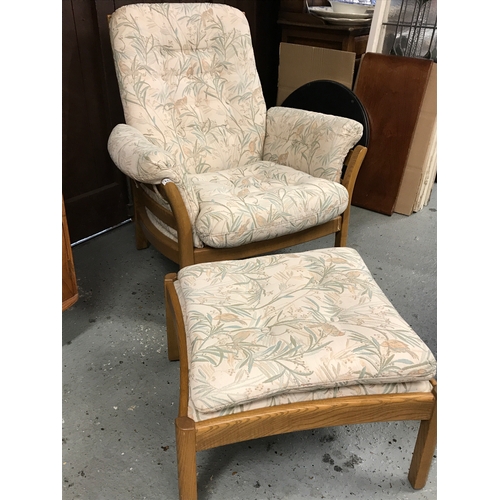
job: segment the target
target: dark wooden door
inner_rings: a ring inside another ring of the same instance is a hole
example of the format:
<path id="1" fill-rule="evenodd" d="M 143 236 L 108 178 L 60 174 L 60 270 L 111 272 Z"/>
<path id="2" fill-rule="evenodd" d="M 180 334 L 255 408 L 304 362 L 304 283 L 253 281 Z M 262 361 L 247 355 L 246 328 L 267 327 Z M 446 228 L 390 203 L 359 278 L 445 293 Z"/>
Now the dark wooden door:
<path id="1" fill-rule="evenodd" d="M 107 140 L 112 127 L 106 98 L 100 44 L 94 0 L 63 0 L 62 5 L 62 160 L 62 189 L 65 201 L 68 225 L 70 230 L 71 242 L 75 242 L 118 224 L 129 217 L 127 207 L 129 202 L 127 181 L 114 165 L 107 151 Z"/>
<path id="2" fill-rule="evenodd" d="M 62 189 L 65 201 L 68 224 L 72 243 L 124 222 L 132 215 L 128 181 L 112 162 L 107 151 L 107 140 L 114 125 L 124 122 L 108 33 L 108 15 L 121 6 L 138 2 L 133 0 L 63 0 L 62 25 L 63 34 L 62 43 L 63 134 L 62 147 Z M 268 108 L 276 103 L 280 32 L 278 23 L 279 0 L 218 0 L 246 12 L 251 30 L 257 66 Z M 188 3 L 178 0 L 169 3 Z"/>

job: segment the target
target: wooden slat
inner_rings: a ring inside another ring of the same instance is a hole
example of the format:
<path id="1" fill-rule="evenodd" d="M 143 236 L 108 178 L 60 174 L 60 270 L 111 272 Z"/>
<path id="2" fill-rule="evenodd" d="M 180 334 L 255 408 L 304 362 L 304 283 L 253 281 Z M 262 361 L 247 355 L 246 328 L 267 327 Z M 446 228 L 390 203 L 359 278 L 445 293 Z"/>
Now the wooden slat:
<path id="1" fill-rule="evenodd" d="M 138 186 L 137 189 L 134 189 L 135 203 L 145 207 L 153 213 L 158 218 L 170 227 L 177 231 L 177 222 L 171 210 L 168 210 L 165 206 L 161 205 L 153 198 L 146 193 L 145 190 L 152 191 L 152 186 L 144 184 L 142 186 Z"/>
<path id="2" fill-rule="evenodd" d="M 342 217 L 340 216 L 333 220 L 324 224 L 306 229 L 297 233 L 290 235 L 286 235 L 268 240 L 264 240 L 233 248 L 216 249 L 208 247 L 194 250 L 195 263 L 199 263 L 232 259 L 239 259 L 251 257 L 275 251 L 300 244 L 311 240 L 325 236 L 332 235 L 332 247 L 334 243 L 334 233 L 340 230 Z"/>
<path id="3" fill-rule="evenodd" d="M 431 418 L 435 404 L 435 396 L 431 393 L 415 393 L 413 394 L 400 394 L 344 397 L 306 403 L 297 403 L 256 410 L 196 423 L 196 447 L 198 451 L 228 444 L 267 436 L 330 426 L 366 423 L 382 421 L 427 420 Z"/>

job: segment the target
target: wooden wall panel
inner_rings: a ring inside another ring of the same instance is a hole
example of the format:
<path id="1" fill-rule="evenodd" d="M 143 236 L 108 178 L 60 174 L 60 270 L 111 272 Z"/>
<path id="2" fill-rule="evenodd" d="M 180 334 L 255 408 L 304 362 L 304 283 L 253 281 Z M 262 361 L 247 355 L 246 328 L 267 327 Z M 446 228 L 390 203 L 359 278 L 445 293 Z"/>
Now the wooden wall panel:
<path id="1" fill-rule="evenodd" d="M 107 152 L 107 142 L 108 134 L 106 102 L 103 92 L 104 88 L 99 43 L 94 4 L 92 0 L 62 0 L 62 28 L 63 32 L 62 47 L 62 130 L 62 189 L 65 200 L 67 218 L 72 243 L 122 222 L 128 218 L 127 206 L 128 202 L 127 184 L 123 175 L 115 167 Z"/>

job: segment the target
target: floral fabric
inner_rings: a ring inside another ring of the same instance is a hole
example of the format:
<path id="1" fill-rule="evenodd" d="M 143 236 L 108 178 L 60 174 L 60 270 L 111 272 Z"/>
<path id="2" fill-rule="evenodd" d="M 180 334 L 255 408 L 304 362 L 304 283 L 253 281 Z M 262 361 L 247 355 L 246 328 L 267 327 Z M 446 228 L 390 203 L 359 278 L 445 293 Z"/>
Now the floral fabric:
<path id="1" fill-rule="evenodd" d="M 108 150 L 114 162 L 127 176 L 141 183 L 158 184 L 166 180 L 174 182 L 179 189 L 191 222 L 195 247 L 212 246 L 219 248 L 258 241 L 307 228 L 332 219 L 343 212 L 348 205 L 347 192 L 339 183 L 343 159 L 362 134 L 362 125 L 352 120 L 300 110 L 273 108 L 267 112 L 255 63 L 249 26 L 244 13 L 227 5 L 206 3 L 149 3 L 122 6 L 115 11 L 110 20 L 110 33 L 115 65 L 126 124 L 117 125 L 111 132 L 108 142 Z M 176 232 L 148 212 L 153 224 L 168 237 L 175 237 Z"/>
<path id="2" fill-rule="evenodd" d="M 196 195 L 192 185 L 188 180 L 188 175 L 185 169 L 180 168 L 164 149 L 156 146 L 149 141 L 136 129 L 126 124 L 119 124 L 112 131 L 108 140 L 108 150 L 112 159 L 129 178 L 140 182 L 154 185 L 166 181 L 175 182 L 179 189 L 191 221 L 195 222 L 199 209 Z M 172 238 L 177 232 L 163 223 L 153 214 L 148 211 L 148 215 L 155 226 L 162 232 Z M 152 196 L 156 201 L 171 210 L 170 206 L 159 193 L 147 190 L 147 194 Z M 202 243 L 195 231 L 193 231 L 193 241 L 196 247 L 203 247 Z"/>
<path id="3" fill-rule="evenodd" d="M 217 172 L 192 176 L 191 181 L 197 194 L 200 211 L 196 221 L 196 230 L 201 240 L 206 244 L 216 248 L 235 247 L 247 243 L 276 237 L 324 223 L 334 218 L 346 209 L 349 199 L 348 192 L 342 185 L 308 175 L 289 167 L 263 161 L 249 166 Z"/>
<path id="4" fill-rule="evenodd" d="M 116 69 L 126 123 L 135 128 L 154 145 L 163 149 L 172 160 L 190 173 L 217 171 L 260 160 L 265 131 L 266 108 L 256 67 L 248 23 L 243 12 L 225 5 L 160 3 L 128 5 L 116 10 L 110 21 L 110 31 Z"/>
<path id="5" fill-rule="evenodd" d="M 343 164 L 345 157 L 362 136 L 363 128 L 360 123 L 347 118 L 282 107 L 275 107 L 268 110 L 266 134 L 264 146 L 263 159 L 290 166 L 316 177 L 330 180 L 336 182 L 340 182 Z"/>
<path id="6" fill-rule="evenodd" d="M 211 415 L 239 411 L 246 406 L 305 397 L 320 399 L 337 393 L 342 389 L 351 394 L 367 391 L 392 392 L 429 389 L 428 381 L 436 374 L 436 361 L 430 350 L 394 308 L 374 280 L 359 254 L 351 248 L 332 248 L 293 254 L 279 254 L 237 261 L 227 261 L 189 266 L 180 270 L 176 286 L 183 310 L 188 348 L 190 397 L 193 415 Z"/>

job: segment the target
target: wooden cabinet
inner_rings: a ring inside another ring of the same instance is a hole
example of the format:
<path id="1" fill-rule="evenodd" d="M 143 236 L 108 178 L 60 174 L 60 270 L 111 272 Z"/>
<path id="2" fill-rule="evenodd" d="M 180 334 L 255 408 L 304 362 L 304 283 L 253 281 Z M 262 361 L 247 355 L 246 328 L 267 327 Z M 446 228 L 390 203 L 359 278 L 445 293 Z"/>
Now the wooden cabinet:
<path id="1" fill-rule="evenodd" d="M 370 29 L 370 25 L 336 25 L 328 24 L 318 17 L 308 13 L 304 2 L 296 1 L 285 1 L 281 1 L 278 23 L 281 27 L 281 41 L 283 42 L 327 48 L 344 51 L 355 52 L 357 61 L 366 51 Z M 308 5 L 329 5 L 329 2 L 315 2 L 311 0 Z"/>
<path id="2" fill-rule="evenodd" d="M 278 23 L 281 25 L 282 33 L 281 41 L 289 43 L 293 43 L 333 49 L 354 52 L 358 58 L 365 53 L 368 40 L 369 32 L 370 28 L 366 26 L 361 27 L 345 26 L 336 26 L 324 24 L 317 24 L 279 19 Z"/>
<path id="3" fill-rule="evenodd" d="M 65 209 L 64 198 L 62 201 L 62 310 L 64 311 L 73 305 L 78 299 L 78 290 L 71 246 L 70 241 Z"/>

